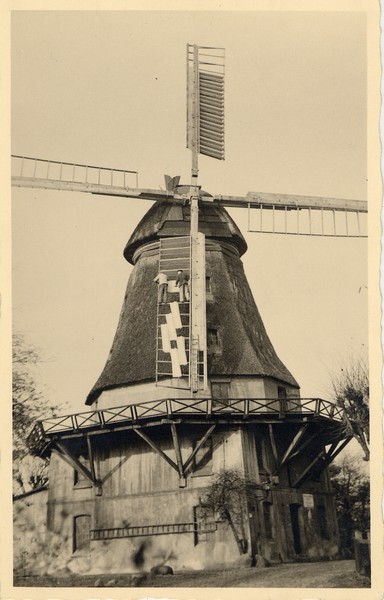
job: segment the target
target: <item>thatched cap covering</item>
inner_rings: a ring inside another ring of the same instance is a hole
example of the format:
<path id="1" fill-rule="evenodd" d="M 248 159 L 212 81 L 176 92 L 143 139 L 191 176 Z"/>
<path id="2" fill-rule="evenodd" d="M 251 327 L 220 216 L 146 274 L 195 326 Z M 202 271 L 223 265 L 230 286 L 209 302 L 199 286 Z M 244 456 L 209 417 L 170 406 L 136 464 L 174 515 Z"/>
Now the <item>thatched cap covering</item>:
<path id="1" fill-rule="evenodd" d="M 144 243 L 152 241 L 162 237 L 184 236 L 190 234 L 190 205 L 183 205 L 172 202 L 156 202 L 145 215 L 133 232 L 124 250 L 124 255 L 127 261 L 134 265 L 133 255 L 136 249 Z M 200 203 L 199 210 L 199 231 L 205 234 L 209 238 L 233 243 L 238 249 L 240 256 L 247 250 L 246 242 L 237 226 L 224 208 L 212 204 Z"/>
<path id="2" fill-rule="evenodd" d="M 221 348 L 208 349 L 208 376 L 224 376 L 237 377 L 242 376 L 271 377 L 296 388 L 300 387 L 289 371 L 278 357 L 268 336 L 246 279 L 242 263 L 236 252 L 228 252 L 218 243 L 211 243 L 206 249 L 206 267 L 210 282 L 211 292 L 207 304 L 207 328 L 216 330 L 220 339 Z M 158 273 L 158 253 L 147 252 L 140 256 L 130 276 L 114 341 L 104 369 L 87 398 L 86 404 L 92 404 L 102 392 L 111 389 L 155 380 L 156 366 L 157 288 L 153 280 Z"/>

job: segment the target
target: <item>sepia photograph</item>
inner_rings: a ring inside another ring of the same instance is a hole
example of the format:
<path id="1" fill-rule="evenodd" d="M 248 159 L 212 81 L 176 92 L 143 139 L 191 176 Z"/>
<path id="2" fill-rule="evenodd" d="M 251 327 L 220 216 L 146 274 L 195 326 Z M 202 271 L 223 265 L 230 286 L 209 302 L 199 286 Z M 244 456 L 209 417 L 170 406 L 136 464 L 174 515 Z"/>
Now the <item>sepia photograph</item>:
<path id="1" fill-rule="evenodd" d="M 312 2 L 280 10 L 275 2 L 252 9 L 118 10 L 10 9 L 10 141 L 9 145 L 12 365 L 12 440 L 9 575 L 13 598 L 96 598 L 108 587 L 108 597 L 133 598 L 166 587 L 171 598 L 192 598 L 193 588 L 240 588 L 247 588 L 247 597 L 278 598 L 300 588 L 295 597 L 328 598 L 377 598 L 381 583 L 382 522 L 380 511 L 382 474 L 380 305 L 379 294 L 380 222 L 379 101 L 379 9 L 374 2 Z"/>

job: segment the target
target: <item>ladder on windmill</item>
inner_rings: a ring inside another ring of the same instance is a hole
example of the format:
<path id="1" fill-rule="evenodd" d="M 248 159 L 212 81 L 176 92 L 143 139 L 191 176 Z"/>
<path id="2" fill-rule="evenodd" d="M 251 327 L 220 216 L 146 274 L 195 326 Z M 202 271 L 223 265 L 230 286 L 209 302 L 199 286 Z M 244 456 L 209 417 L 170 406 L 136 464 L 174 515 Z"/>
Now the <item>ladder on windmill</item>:
<path id="1" fill-rule="evenodd" d="M 160 239 L 159 260 L 159 272 L 166 274 L 168 278 L 168 298 L 166 303 L 157 303 L 156 369 L 156 385 L 162 385 L 163 378 L 178 378 L 185 381 L 185 389 L 191 388 L 195 390 L 203 389 L 206 376 L 206 363 L 204 359 L 204 353 L 195 347 L 196 343 L 191 336 L 191 301 L 179 302 L 179 290 L 175 285 L 178 270 L 183 270 L 191 274 L 191 240 L 190 236 L 177 237 Z"/>

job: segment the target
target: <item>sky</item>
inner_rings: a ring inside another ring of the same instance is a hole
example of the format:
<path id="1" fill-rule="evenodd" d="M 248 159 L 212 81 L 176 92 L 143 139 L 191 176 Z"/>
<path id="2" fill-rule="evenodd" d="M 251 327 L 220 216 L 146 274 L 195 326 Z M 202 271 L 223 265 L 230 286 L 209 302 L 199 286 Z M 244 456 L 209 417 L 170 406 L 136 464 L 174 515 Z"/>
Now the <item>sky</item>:
<path id="1" fill-rule="evenodd" d="M 318 12 L 182 12 L 122 12 L 20 11 L 12 14 L 11 62 L 12 90 L 12 154 L 139 171 L 139 187 L 164 189 L 164 174 L 181 175 L 182 182 L 190 182 L 191 154 L 186 147 L 186 43 L 225 47 L 226 56 L 225 93 L 225 161 L 199 157 L 199 183 L 212 194 L 245 195 L 248 191 L 269 192 L 367 200 L 366 26 L 364 13 Z M 121 255 L 129 236 L 152 202 L 67 192 L 14 188 L 12 194 L 13 327 L 42 352 L 38 376 L 52 403 L 67 403 L 72 411 L 83 411 L 86 396 L 101 373 L 113 339 L 131 267 Z M 247 212 L 242 209 L 229 210 L 249 244 L 242 262 L 257 305 L 277 354 L 301 385 L 301 396 L 330 398 L 330 375 L 352 360 L 366 355 L 368 348 L 367 240 L 363 239 L 339 239 L 247 233 Z"/>

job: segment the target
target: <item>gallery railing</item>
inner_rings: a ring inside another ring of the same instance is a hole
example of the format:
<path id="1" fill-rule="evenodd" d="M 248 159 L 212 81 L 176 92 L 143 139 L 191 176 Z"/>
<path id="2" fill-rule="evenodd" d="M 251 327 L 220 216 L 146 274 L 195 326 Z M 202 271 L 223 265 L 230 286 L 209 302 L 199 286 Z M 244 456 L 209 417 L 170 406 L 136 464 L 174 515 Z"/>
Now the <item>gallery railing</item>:
<path id="1" fill-rule="evenodd" d="M 343 422 L 343 411 L 341 407 L 329 401 L 317 398 L 307 398 L 261 399 L 252 398 L 219 400 L 210 398 L 190 399 L 169 399 L 164 399 L 97 410 L 88 411 L 45 419 L 37 421 L 28 438 L 28 445 L 32 450 L 41 446 L 48 438 L 58 434 L 83 431 L 92 429 L 107 429 L 117 425 L 138 423 L 150 419 L 193 417 L 232 418 L 240 417 L 246 420 L 252 417 L 266 415 L 280 419 L 296 415 L 327 418 L 334 421 Z"/>

